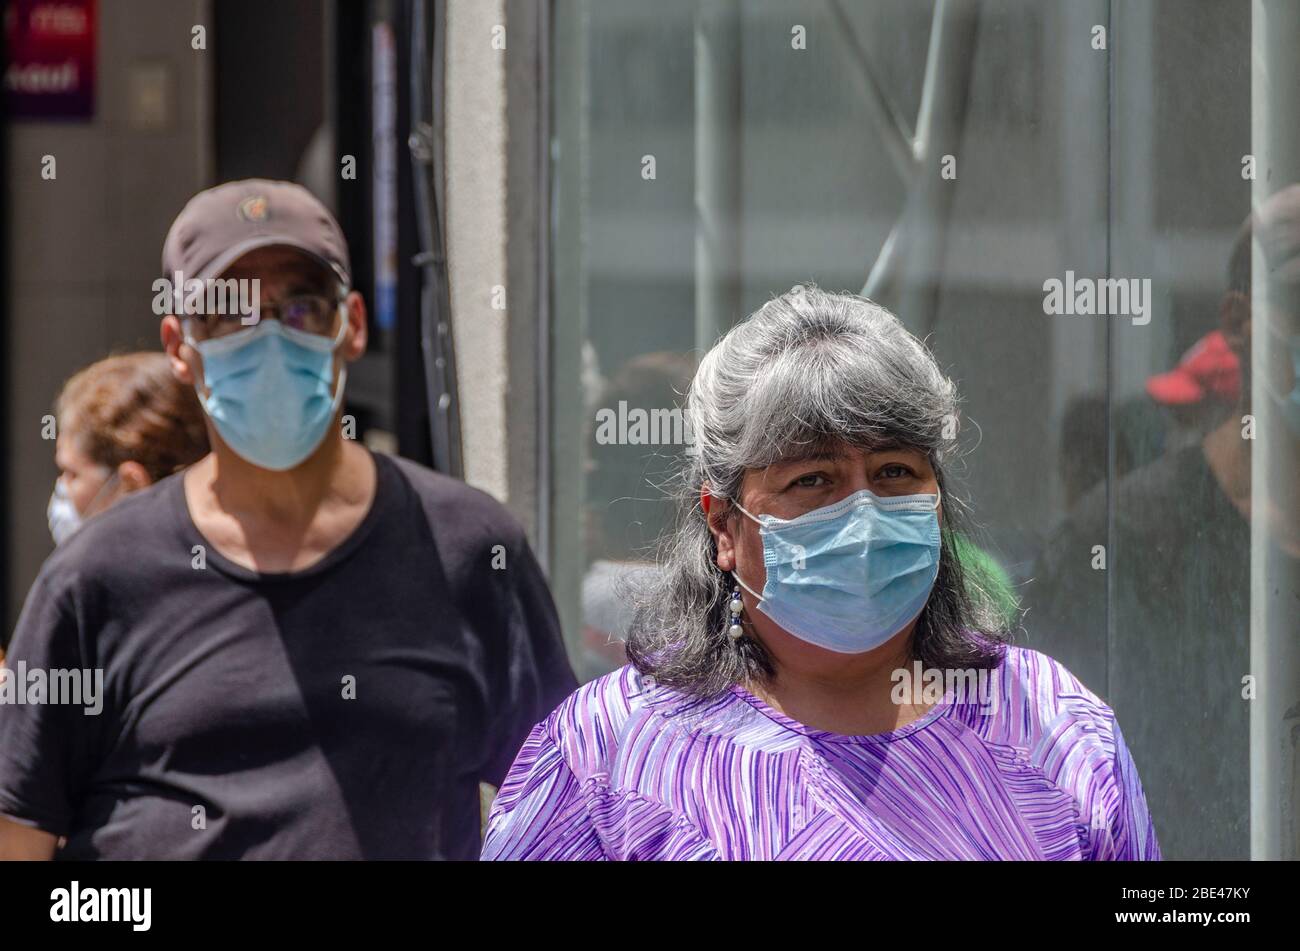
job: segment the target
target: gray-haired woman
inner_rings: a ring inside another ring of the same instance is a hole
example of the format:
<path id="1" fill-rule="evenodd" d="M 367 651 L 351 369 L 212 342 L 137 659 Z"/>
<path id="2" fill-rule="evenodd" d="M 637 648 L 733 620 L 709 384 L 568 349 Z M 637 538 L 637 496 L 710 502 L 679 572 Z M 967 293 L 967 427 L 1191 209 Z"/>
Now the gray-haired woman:
<path id="1" fill-rule="evenodd" d="M 957 394 L 926 348 L 888 312 L 863 298 L 807 287 L 774 299 L 728 333 L 702 360 L 685 402 L 696 449 L 685 464 L 681 521 L 665 548 L 655 589 L 645 592 L 628 645 L 629 665 L 582 687 L 533 730 L 503 785 L 489 820 L 483 857 L 514 859 L 1158 859 L 1159 849 L 1136 771 L 1111 710 L 1054 660 L 1011 645 L 983 588 L 965 577 L 954 550 L 960 507 L 944 489 Z"/>

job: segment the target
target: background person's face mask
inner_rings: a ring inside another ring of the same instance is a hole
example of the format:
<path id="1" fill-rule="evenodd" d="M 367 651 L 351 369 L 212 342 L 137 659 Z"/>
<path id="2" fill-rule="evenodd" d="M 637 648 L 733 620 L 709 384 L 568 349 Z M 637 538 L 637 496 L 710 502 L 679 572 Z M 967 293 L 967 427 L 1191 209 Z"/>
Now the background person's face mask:
<path id="1" fill-rule="evenodd" d="M 334 353 L 343 341 L 348 324 L 345 311 L 341 327 L 333 339 L 282 326 L 279 320 L 264 320 L 252 329 L 212 340 L 196 341 L 186 326 L 186 341 L 202 355 L 206 394 L 196 386 L 201 403 L 224 442 L 246 461 L 267 470 L 282 471 L 294 468 L 308 458 L 322 443 L 340 405 L 346 379 L 346 367 L 341 369 L 336 387 L 333 382 Z"/>
<path id="2" fill-rule="evenodd" d="M 61 545 L 82 526 L 82 519 L 68 495 L 63 480 L 57 479 L 47 507 L 47 518 L 50 532 L 56 546 Z"/>
<path id="3" fill-rule="evenodd" d="M 761 600 L 757 607 L 783 629 L 808 643 L 839 653 L 858 654 L 879 647 L 917 617 L 926 604 L 939 569 L 940 533 L 937 515 L 939 496 L 926 494 L 884 497 L 862 490 L 838 502 L 787 521 L 768 515 L 754 516 L 736 503 L 736 508 L 760 525 L 767 579 L 761 596 L 734 574 L 738 583 Z"/>
<path id="4" fill-rule="evenodd" d="M 85 519 L 78 511 L 67 491 L 64 479 L 58 478 L 47 506 L 47 519 L 51 535 L 57 547 L 78 531 L 84 523 Z M 118 473 L 114 471 L 95 494 L 87 508 L 88 512 L 93 513 L 96 505 L 106 490 L 116 482 Z"/>

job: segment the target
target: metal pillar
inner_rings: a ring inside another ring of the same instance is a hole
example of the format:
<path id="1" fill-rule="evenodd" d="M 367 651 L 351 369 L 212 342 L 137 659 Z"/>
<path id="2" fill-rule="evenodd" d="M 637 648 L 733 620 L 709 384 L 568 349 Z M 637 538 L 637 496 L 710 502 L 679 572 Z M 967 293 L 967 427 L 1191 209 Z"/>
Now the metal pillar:
<path id="1" fill-rule="evenodd" d="M 1252 412 L 1256 418 L 1256 438 L 1252 441 L 1251 568 L 1250 629 L 1251 667 L 1258 689 L 1250 708 L 1250 836 L 1252 859 L 1296 860 L 1300 855 L 1300 620 L 1295 611 L 1300 582 L 1277 546 L 1279 517 L 1293 527 L 1300 514 L 1295 437 L 1275 412 L 1264 390 L 1269 350 L 1283 344 L 1264 331 L 1270 288 L 1264 259 L 1256 240 L 1252 268 Z M 1295 120 L 1300 70 L 1294 51 L 1300 32 L 1300 5 L 1291 0 L 1255 0 L 1252 6 L 1252 148 L 1257 164 L 1251 200 L 1256 213 L 1273 194 L 1300 181 L 1300 135 Z"/>
<path id="2" fill-rule="evenodd" d="M 695 252 L 696 348 L 705 353 L 740 315 L 741 302 L 739 229 L 741 194 L 741 106 L 740 9 L 737 0 L 704 0 L 697 11 L 695 29 L 695 194 L 696 225 Z"/>

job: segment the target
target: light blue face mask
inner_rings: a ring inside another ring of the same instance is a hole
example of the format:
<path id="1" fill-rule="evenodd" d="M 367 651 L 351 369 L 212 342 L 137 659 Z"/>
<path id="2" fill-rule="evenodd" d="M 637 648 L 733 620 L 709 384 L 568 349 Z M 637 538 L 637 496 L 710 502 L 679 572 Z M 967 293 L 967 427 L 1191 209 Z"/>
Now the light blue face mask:
<path id="1" fill-rule="evenodd" d="M 61 545 L 82 527 L 83 520 L 68 494 L 63 479 L 58 479 L 47 506 L 47 518 L 50 532 L 56 546 Z"/>
<path id="2" fill-rule="evenodd" d="M 203 356 L 203 390 L 195 386 L 202 404 L 224 442 L 243 459 L 262 468 L 275 471 L 290 470 L 303 462 L 321 445 L 340 405 L 346 380 L 346 367 L 341 368 L 337 386 L 333 382 L 334 353 L 342 343 L 348 325 L 345 308 L 343 324 L 334 340 L 282 326 L 279 320 L 264 320 L 251 329 L 208 341 L 195 341 L 186 322 L 185 340 Z"/>
<path id="3" fill-rule="evenodd" d="M 68 493 L 63 478 L 58 478 L 47 506 L 47 518 L 50 532 L 56 546 L 61 545 L 84 525 L 85 517 L 77 509 Z M 97 510 L 97 505 L 103 497 L 105 492 L 114 488 L 118 481 L 119 473 L 114 469 L 93 496 L 87 506 L 87 512 L 93 515 Z"/>
<path id="4" fill-rule="evenodd" d="M 927 602 L 939 569 L 940 533 L 937 515 L 939 495 L 922 494 L 882 498 L 864 489 L 836 503 L 786 521 L 770 515 L 754 516 L 737 504 L 738 509 L 760 525 L 767 579 L 761 596 L 735 575 L 738 583 L 761 601 L 757 608 L 790 634 L 812 644 L 838 653 L 857 654 L 879 647 L 917 617 Z"/>

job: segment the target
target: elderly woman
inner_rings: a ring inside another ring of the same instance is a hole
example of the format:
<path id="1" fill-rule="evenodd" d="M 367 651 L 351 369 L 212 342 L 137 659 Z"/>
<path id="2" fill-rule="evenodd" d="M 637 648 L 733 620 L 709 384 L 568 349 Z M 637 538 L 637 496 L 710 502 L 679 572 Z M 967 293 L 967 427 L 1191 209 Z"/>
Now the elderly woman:
<path id="1" fill-rule="evenodd" d="M 655 588 L 645 593 L 627 646 L 631 664 L 583 686 L 533 729 L 502 786 L 488 821 L 484 859 L 1155 859 L 1160 852 L 1135 768 L 1111 710 L 1059 664 L 1039 653 L 1010 646 L 990 597 L 955 557 L 960 506 L 945 491 L 944 461 L 951 453 L 957 394 L 928 351 L 889 312 L 859 297 L 796 287 L 731 330 L 702 361 L 685 401 L 698 452 L 687 457 L 681 524 L 666 548 Z M 914 689 L 920 672 L 937 672 L 948 689 Z M 961 687 L 974 681 L 987 686 L 973 695 Z"/>

